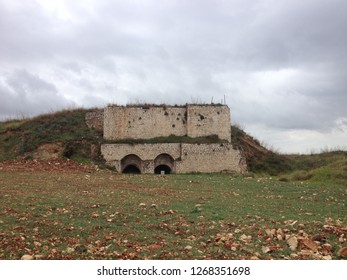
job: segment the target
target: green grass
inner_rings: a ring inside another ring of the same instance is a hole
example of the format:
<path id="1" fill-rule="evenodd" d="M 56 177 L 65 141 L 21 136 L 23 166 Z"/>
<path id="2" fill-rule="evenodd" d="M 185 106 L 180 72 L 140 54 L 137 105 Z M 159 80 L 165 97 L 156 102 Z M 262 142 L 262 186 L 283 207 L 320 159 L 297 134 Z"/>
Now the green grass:
<path id="1" fill-rule="evenodd" d="M 291 155 L 291 164 L 293 172 L 287 172 L 287 174 L 283 174 L 278 178 L 282 181 L 305 181 L 309 180 L 315 182 L 319 182 L 343 184 L 347 186 L 347 152 L 341 151 L 332 152 L 312 155 Z"/>
<path id="2" fill-rule="evenodd" d="M 50 114 L 43 115 L 30 119 L 15 121 L 0 122 L 0 161 L 8 160 L 26 156 L 30 158 L 30 154 L 42 144 L 58 142 L 63 142 L 66 146 L 66 150 L 63 154 L 70 158 L 79 159 L 81 161 L 90 160 L 90 144 L 95 144 L 100 142 L 102 138 L 100 134 L 93 130 L 88 128 L 85 123 L 85 113 L 89 110 L 79 109 L 74 110 L 66 110 Z"/>
<path id="3" fill-rule="evenodd" d="M 248 259 L 256 257 L 260 259 L 283 259 L 318 258 L 313 253 L 309 256 L 300 254 L 304 249 L 301 244 L 295 252 L 289 250 L 286 241 L 274 237 L 268 238 L 267 230 L 283 231 L 283 236 L 288 235 L 311 238 L 316 235 L 323 235 L 331 246 L 331 252 L 325 252 L 321 243 L 318 257 L 330 256 L 334 259 L 338 258 L 336 252 L 346 244 L 347 230 L 346 188 L 339 184 L 327 184 L 318 182 L 292 183 L 280 182 L 274 179 L 233 177 L 225 174 L 192 174 L 163 176 L 149 175 L 118 175 L 108 171 L 101 171 L 93 173 L 17 172 L 0 171 L 0 259 L 20 259 L 22 255 L 27 254 L 46 259 Z M 263 253 L 263 246 L 271 247 L 271 252 Z"/>

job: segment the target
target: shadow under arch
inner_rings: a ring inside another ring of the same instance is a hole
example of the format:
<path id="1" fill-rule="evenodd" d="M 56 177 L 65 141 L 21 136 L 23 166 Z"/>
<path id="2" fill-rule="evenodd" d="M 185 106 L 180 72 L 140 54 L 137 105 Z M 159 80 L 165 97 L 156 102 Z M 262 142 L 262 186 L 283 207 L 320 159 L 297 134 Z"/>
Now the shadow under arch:
<path id="1" fill-rule="evenodd" d="M 121 172 L 124 173 L 131 173 L 138 174 L 142 173 L 142 162 L 141 158 L 134 154 L 130 154 L 126 156 L 121 160 Z"/>
<path id="2" fill-rule="evenodd" d="M 162 174 L 160 173 L 169 174 L 175 172 L 175 161 L 171 155 L 165 153 L 158 155 L 154 160 L 154 173 L 157 174 Z"/>

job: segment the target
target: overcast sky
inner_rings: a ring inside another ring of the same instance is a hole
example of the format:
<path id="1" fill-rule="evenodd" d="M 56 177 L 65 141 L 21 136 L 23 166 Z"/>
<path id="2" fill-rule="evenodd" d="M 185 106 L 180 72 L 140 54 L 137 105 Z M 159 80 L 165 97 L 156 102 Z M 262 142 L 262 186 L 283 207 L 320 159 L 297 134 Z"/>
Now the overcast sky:
<path id="1" fill-rule="evenodd" d="M 85 107 L 101 107 L 111 103 L 125 104 L 134 103 L 156 103 L 183 104 L 192 102 L 217 103 L 225 99 L 231 110 L 232 122 L 238 124 L 253 136 L 284 153 L 298 152 L 303 153 L 329 148 L 347 148 L 347 1 L 343 0 L 176 0 L 151 1 L 143 0 L 124 1 L 98 0 L 0 0 L 0 119 L 12 117 L 31 116 L 64 108 Z"/>

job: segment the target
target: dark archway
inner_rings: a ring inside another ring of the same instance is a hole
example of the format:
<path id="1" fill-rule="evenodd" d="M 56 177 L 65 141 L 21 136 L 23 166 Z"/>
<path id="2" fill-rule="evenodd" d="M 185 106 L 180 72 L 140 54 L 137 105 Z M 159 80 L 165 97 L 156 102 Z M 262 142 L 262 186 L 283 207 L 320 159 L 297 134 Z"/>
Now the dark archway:
<path id="1" fill-rule="evenodd" d="M 121 161 L 121 169 L 122 173 L 133 173 L 138 174 L 142 173 L 142 162 L 141 158 L 134 154 L 132 154 L 125 156 Z"/>
<path id="2" fill-rule="evenodd" d="M 127 165 L 123 170 L 123 173 L 129 173 L 136 174 L 140 174 L 141 172 L 139 168 L 137 166 L 133 165 L 129 164 L 131 165 Z"/>
<path id="3" fill-rule="evenodd" d="M 154 161 L 154 170 L 155 174 L 161 174 L 162 170 L 165 174 L 169 174 L 175 172 L 175 162 L 172 156 L 168 154 L 161 154 L 157 156 Z"/>
<path id="4" fill-rule="evenodd" d="M 172 170 L 171 169 L 169 166 L 165 165 L 159 165 L 154 169 L 154 173 L 157 174 L 162 174 L 162 172 L 165 174 L 170 174 Z"/>

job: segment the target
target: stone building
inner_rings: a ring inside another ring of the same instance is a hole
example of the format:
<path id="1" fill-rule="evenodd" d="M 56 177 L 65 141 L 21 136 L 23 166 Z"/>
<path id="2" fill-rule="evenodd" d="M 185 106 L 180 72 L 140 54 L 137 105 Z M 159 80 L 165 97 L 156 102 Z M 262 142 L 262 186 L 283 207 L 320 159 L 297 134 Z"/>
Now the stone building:
<path id="1" fill-rule="evenodd" d="M 229 172 L 240 173 L 245 170 L 244 159 L 239 150 L 235 149 L 230 142 L 231 136 L 230 111 L 226 105 L 194 105 L 188 104 L 183 106 L 161 106 L 153 105 L 131 106 L 109 106 L 104 109 L 86 114 L 86 121 L 88 126 L 103 132 L 104 138 L 108 144 L 101 145 L 101 152 L 107 163 L 115 167 L 118 172 L 126 173 L 130 172 L 137 173 L 177 173 L 200 172 Z"/>

